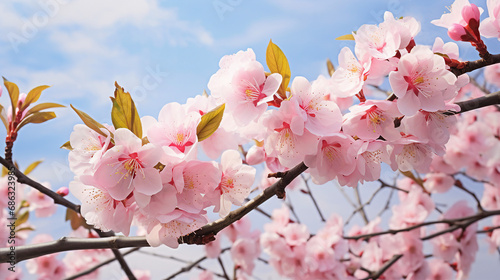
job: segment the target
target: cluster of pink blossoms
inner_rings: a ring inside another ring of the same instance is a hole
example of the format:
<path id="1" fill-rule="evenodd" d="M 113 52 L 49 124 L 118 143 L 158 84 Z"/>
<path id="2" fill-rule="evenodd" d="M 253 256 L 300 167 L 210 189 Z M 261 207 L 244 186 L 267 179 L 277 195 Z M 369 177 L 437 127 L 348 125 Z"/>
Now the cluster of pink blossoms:
<path id="1" fill-rule="evenodd" d="M 460 110 L 454 103 L 459 90 L 470 81 L 466 74 L 457 77 L 448 70 L 447 59 L 458 59 L 458 47 L 438 38 L 432 48 L 414 43 L 414 38 L 420 30 L 420 25 L 414 18 L 408 17 L 397 19 L 387 11 L 380 25 L 363 25 L 354 33 L 355 53 L 345 47 L 339 55 L 339 67 L 330 78 L 321 77 L 311 82 L 303 77 L 295 77 L 286 98 L 277 94 L 283 79 L 279 73 L 267 74 L 251 49 L 221 58 L 220 69 L 211 78 L 208 85 L 211 95 L 189 99 L 186 104 L 171 103 L 164 106 L 157 119 L 147 116 L 142 118 L 144 141 L 127 129 L 107 127 L 100 134 L 82 125 L 77 125 L 71 136 L 70 166 L 76 175 L 70 186 L 71 191 L 82 203 L 82 213 L 88 223 L 104 230 L 115 230 L 128 236 L 132 223 L 145 227 L 150 245 L 166 244 L 176 248 L 178 237 L 207 224 L 206 209 L 211 206 L 223 217 L 230 211 L 231 205 L 240 205 L 248 195 L 254 180 L 255 169 L 246 164 L 256 165 L 265 162 L 268 169 L 273 172 L 286 170 L 302 162 L 307 165 L 314 182 L 321 184 L 337 179 L 341 185 L 354 186 L 365 181 L 373 181 L 379 179 L 382 161 L 389 164 L 393 170 L 428 172 L 433 153 L 442 157 L 450 137 L 449 129 L 454 126 L 456 119 L 445 114 L 449 110 Z M 218 129 L 204 141 L 198 142 L 197 127 L 202 116 L 223 103 L 226 109 Z M 460 4 L 436 23 L 441 25 L 455 21 L 467 27 L 476 17 L 476 5 Z M 386 76 L 396 98 L 388 100 L 366 100 L 364 92 L 369 92 L 369 86 L 380 86 Z M 495 3 L 487 2 L 492 17 L 485 24 L 490 32 L 497 23 Z M 221 163 L 197 160 L 199 147 L 212 159 L 221 158 Z M 249 147 L 244 164 L 237 149 L 252 142 L 256 144 Z M 351 103 L 354 95 L 362 102 L 349 108 L 349 112 L 343 115 L 341 110 Z M 454 15 L 456 10 L 464 10 L 461 18 Z M 266 110 L 270 105 L 277 106 L 277 110 Z"/>

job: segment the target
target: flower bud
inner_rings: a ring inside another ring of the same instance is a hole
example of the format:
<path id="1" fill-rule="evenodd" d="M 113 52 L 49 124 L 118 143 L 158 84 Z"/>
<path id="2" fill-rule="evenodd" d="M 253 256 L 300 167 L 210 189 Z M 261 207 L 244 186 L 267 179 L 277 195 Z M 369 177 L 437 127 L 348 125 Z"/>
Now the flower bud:
<path id="1" fill-rule="evenodd" d="M 248 151 L 246 156 L 246 160 L 247 164 L 252 165 L 260 164 L 261 163 L 265 161 L 266 157 L 266 155 L 263 147 L 260 147 L 256 145 L 253 145 Z"/>

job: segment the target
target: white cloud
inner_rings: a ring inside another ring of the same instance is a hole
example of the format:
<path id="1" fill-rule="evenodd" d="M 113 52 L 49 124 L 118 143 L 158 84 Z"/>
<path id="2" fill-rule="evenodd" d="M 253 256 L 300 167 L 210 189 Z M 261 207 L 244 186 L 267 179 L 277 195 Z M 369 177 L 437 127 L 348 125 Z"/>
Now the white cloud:
<path id="1" fill-rule="evenodd" d="M 233 48 L 247 48 L 248 46 L 264 40 L 267 41 L 274 36 L 294 28 L 296 23 L 294 21 L 286 19 L 274 19 L 270 20 L 264 20 L 256 22 L 251 23 L 245 31 L 234 36 L 217 40 L 216 47 Z"/>

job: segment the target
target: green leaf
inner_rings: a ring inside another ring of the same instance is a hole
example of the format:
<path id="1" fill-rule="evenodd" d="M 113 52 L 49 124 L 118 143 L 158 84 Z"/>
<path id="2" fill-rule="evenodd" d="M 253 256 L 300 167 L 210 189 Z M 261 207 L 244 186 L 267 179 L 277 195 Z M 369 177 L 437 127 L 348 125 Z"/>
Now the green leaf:
<path id="1" fill-rule="evenodd" d="M 15 225 L 17 229 L 21 224 L 22 224 L 28 221 L 29 215 L 29 211 L 24 211 L 19 217 L 18 215 L 16 222 L 15 220 Z"/>
<path id="2" fill-rule="evenodd" d="M 138 112 L 130 94 L 127 92 L 115 82 L 115 86 L 114 99 L 112 96 L 111 98 L 113 105 L 111 116 L 113 124 L 116 129 L 121 128 L 126 128 L 133 132 L 138 138 L 142 138 L 142 126 L 140 118 Z"/>
<path id="3" fill-rule="evenodd" d="M 32 163 L 27 167 L 23 173 L 26 175 L 27 175 L 33 171 L 39 164 L 43 162 L 42 160 L 38 160 L 40 161 L 36 161 Z"/>
<path id="4" fill-rule="evenodd" d="M 225 108 L 225 104 L 223 104 L 203 115 L 200 122 L 197 127 L 197 133 L 198 141 L 200 142 L 206 139 L 214 133 L 218 128 L 222 119 L 224 110 Z"/>
<path id="5" fill-rule="evenodd" d="M 337 40 L 355 40 L 354 36 L 352 35 L 354 34 L 345 34 L 347 35 L 340 36 L 335 39 Z"/>
<path id="6" fill-rule="evenodd" d="M 59 105 L 61 104 L 46 102 L 48 103 L 41 103 L 36 105 L 27 111 L 26 115 L 29 115 L 33 113 L 38 112 L 45 109 L 60 107 L 66 107 L 63 105 Z"/>
<path id="7" fill-rule="evenodd" d="M 287 98 L 286 92 L 291 76 L 290 66 L 286 57 L 282 50 L 270 40 L 266 52 L 266 62 L 271 73 L 280 73 L 283 79 L 279 89 L 278 88 L 278 93 L 283 100 Z"/>
<path id="8" fill-rule="evenodd" d="M 102 129 L 100 128 L 106 129 L 104 126 L 96 121 L 87 114 L 77 109 L 70 104 L 71 108 L 74 110 L 84 123 L 86 125 L 91 129 L 95 131 L 105 137 L 109 136 L 100 130 Z"/>
<path id="9" fill-rule="evenodd" d="M 67 141 L 67 142 L 63 144 L 60 148 L 66 149 L 71 151 L 72 150 L 74 149 L 71 147 L 70 141 Z"/>
<path id="10" fill-rule="evenodd" d="M 16 129 L 16 131 L 18 131 L 25 125 L 29 123 L 42 123 L 47 121 L 56 117 L 55 113 L 53 112 L 36 112 L 24 118 L 19 124 Z"/>
<path id="11" fill-rule="evenodd" d="M 2 166 L 1 178 L 2 177 L 3 177 L 7 175 L 9 171 L 5 166 Z"/>
<path id="12" fill-rule="evenodd" d="M 4 108 L 1 104 L 0 106 L 0 119 L 1 119 L 3 123 L 6 128 L 7 132 L 9 130 L 8 127 L 8 123 L 6 115 L 4 112 L 5 109 Z"/>
<path id="13" fill-rule="evenodd" d="M 327 67 L 330 77 L 332 76 L 335 71 L 335 68 L 333 64 L 330 59 L 327 59 Z"/>
<path id="14" fill-rule="evenodd" d="M 9 93 L 10 98 L 11 100 L 12 112 L 12 116 L 15 116 L 15 112 L 17 107 L 17 104 L 19 96 L 19 90 L 18 86 L 14 83 L 10 82 L 4 77 L 3 76 L 4 82 L 4 84 Z"/>
<path id="15" fill-rule="evenodd" d="M 23 111 L 32 103 L 36 102 L 39 98 L 41 95 L 42 91 L 50 87 L 51 86 L 43 85 L 41 86 L 39 86 L 33 89 L 28 93 L 24 102 L 20 110 Z"/>

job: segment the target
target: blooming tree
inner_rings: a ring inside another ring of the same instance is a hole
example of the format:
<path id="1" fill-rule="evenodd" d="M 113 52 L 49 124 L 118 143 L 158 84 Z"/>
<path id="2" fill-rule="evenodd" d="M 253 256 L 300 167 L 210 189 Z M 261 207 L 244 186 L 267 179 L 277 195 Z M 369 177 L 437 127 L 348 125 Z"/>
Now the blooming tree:
<path id="1" fill-rule="evenodd" d="M 24 273 L 36 274 L 38 279 L 97 278 L 100 267 L 117 259 L 129 279 L 151 279 L 148 271 L 132 271 L 122 256 L 147 247 L 167 246 L 176 249 L 181 243 L 205 246 L 206 256 L 175 272 L 164 272 L 171 278 L 193 269 L 206 259 L 219 259 L 220 269 L 202 267 L 199 279 L 227 278 L 251 279 L 258 261 L 266 263 L 280 275 L 292 279 L 467 279 L 477 254 L 479 236 L 484 236 L 493 250 L 500 250 L 500 92 L 491 90 L 500 88 L 500 55 L 488 52 L 482 37 L 500 39 L 500 1 L 487 0 L 487 17 L 480 19 L 483 9 L 465 0 L 455 0 L 450 11 L 431 23 L 447 29 L 451 40 L 467 42 L 476 49 L 480 59 L 473 61 L 461 61 L 456 43 L 437 37 L 433 46 L 420 45 L 413 39 L 420 31 L 420 23 L 412 17 L 396 18 L 387 11 L 381 24 L 365 24 L 351 34 L 337 38 L 355 41 L 354 51 L 346 47 L 340 51 L 337 69 L 328 61 L 329 77 L 320 76 L 312 82 L 301 76 L 293 77 L 285 53 L 270 40 L 266 54 L 267 71 L 251 49 L 224 56 L 208 84 L 208 93 L 188 99 L 185 104 L 169 103 L 155 116 L 140 116 L 131 95 L 118 85 L 112 97 L 111 123 L 101 123 L 71 105 L 83 124 L 76 124 L 68 142 L 61 147 L 68 149 L 69 167 L 75 176 L 68 186 L 53 191 L 49 183 L 39 183 L 27 176 L 41 162 L 35 162 L 22 172 L 13 159 L 12 148 L 23 126 L 32 123 L 42 123 L 56 116 L 45 110 L 64 106 L 54 103 L 36 103 L 47 86 L 37 87 L 23 95 L 16 84 L 3 78 L 11 101 L 9 108 L 0 106 L 0 117 L 7 130 L 5 156 L 0 161 L 3 165 L 0 240 L 5 247 L 0 250 L 1 274 L 4 279 L 20 279 Z M 357 196 L 353 212 L 348 218 L 335 214 L 325 218 L 314 197 L 311 183 L 328 188 L 333 184 L 353 189 Z M 267 200 L 286 198 L 286 191 L 297 190 L 312 200 L 324 224 L 315 231 L 301 222 L 290 201 L 270 214 L 258 207 Z M 57 205 L 67 208 L 66 220 L 70 222 L 72 234 L 57 241 L 31 227 L 29 219 L 51 217 Z M 385 209 L 370 220 L 367 207 L 382 189 L 391 189 Z M 476 202 L 472 205 L 463 200 L 444 206 L 435 199 L 438 194 L 445 194 L 455 187 Z M 260 231 L 244 215 L 257 210 L 270 218 Z M 367 184 L 379 186 L 368 201 L 362 202 L 360 193 L 368 192 Z M 222 254 L 231 255 L 233 276 L 228 273 L 221 259 Z M 349 226 L 352 215 L 360 214 L 365 224 Z M 15 264 L 26 260 L 26 271 L 21 271 Z M 71 193 L 79 200 L 73 203 L 64 197 Z M 210 222 L 209 213 L 218 213 L 219 219 Z M 483 75 L 471 77 L 467 74 L 479 69 Z M 485 188 L 481 198 L 475 189 L 480 185 Z M 381 214 L 391 209 L 385 225 Z M 53 253 L 71 251 L 60 259 Z M 29 235 L 36 235 L 29 245 L 25 242 Z M 257 171 L 263 171 L 263 179 L 256 178 Z M 479 229 L 479 220 L 489 225 Z M 126 252 L 117 249 L 134 247 Z"/>

